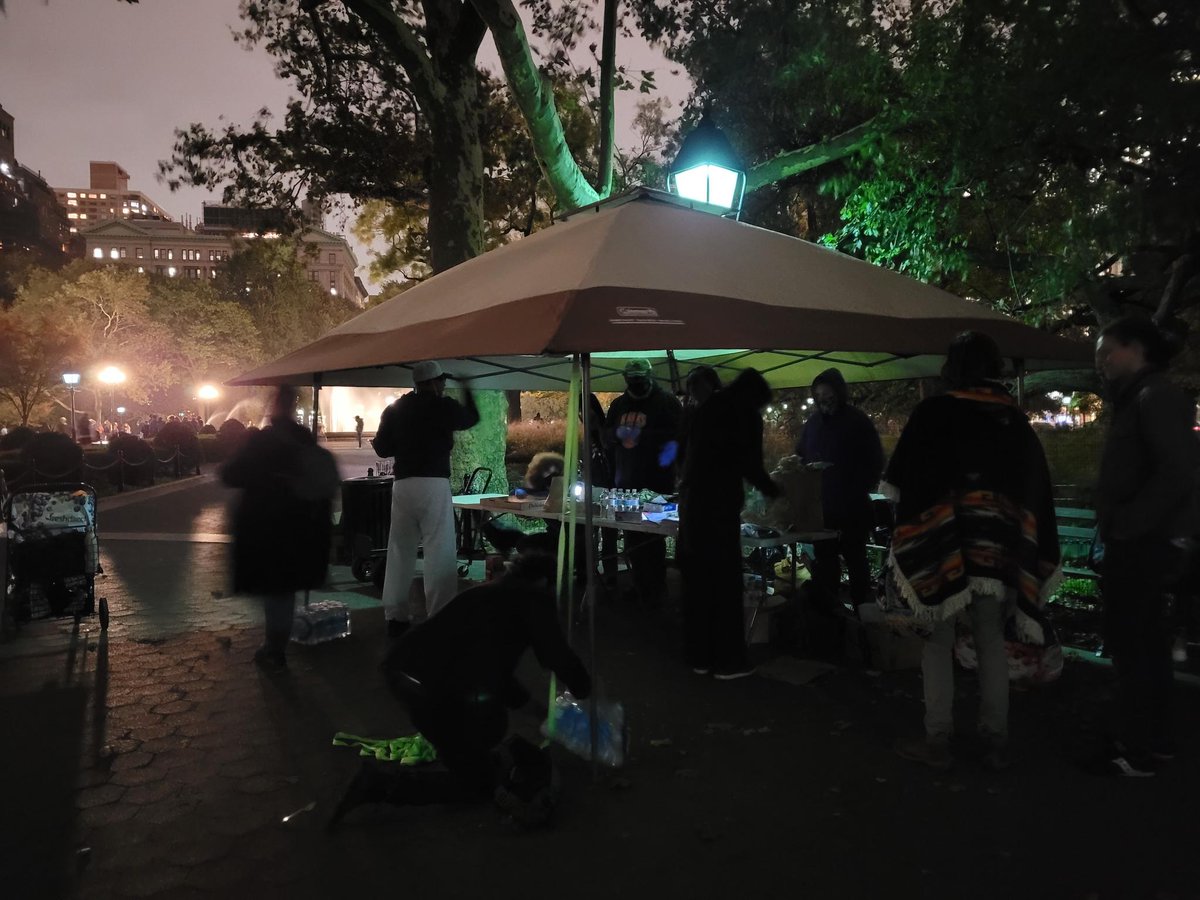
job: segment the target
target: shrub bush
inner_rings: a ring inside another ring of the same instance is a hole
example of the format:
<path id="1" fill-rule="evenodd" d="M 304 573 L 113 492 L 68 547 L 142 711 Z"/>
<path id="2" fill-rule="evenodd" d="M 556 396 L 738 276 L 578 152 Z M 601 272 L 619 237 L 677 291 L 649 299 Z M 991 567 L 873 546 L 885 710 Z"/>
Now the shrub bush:
<path id="1" fill-rule="evenodd" d="M 39 481 L 83 481 L 83 451 L 69 436 L 54 432 L 34 433 L 21 447 L 21 460 L 29 467 L 35 469 L 37 473 L 34 477 Z"/>
<path id="2" fill-rule="evenodd" d="M 161 459 L 177 450 L 182 456 L 181 467 L 196 466 L 201 460 L 201 451 L 199 438 L 186 423 L 175 421 L 168 421 L 160 430 L 153 440 L 154 447 L 160 452 L 156 455 Z"/>
<path id="3" fill-rule="evenodd" d="M 212 435 L 217 433 L 217 429 L 213 425 L 209 424 L 206 424 L 200 429 L 199 434 L 202 435 Z"/>
<path id="4" fill-rule="evenodd" d="M 0 438 L 0 451 L 11 451 L 20 450 L 35 436 L 36 432 L 31 428 L 27 426 L 17 426 L 10 430 L 8 434 Z"/>
<path id="5" fill-rule="evenodd" d="M 133 434 L 117 434 L 108 443 L 107 463 L 118 463 L 119 458 L 124 459 L 124 465 L 114 465 L 108 471 L 108 481 L 115 486 L 121 483 L 132 486 L 140 486 L 152 484 L 154 479 L 154 449 L 148 442 Z"/>
<path id="6" fill-rule="evenodd" d="M 518 462 L 528 462 L 536 453 L 544 451 L 564 452 L 565 442 L 565 423 L 560 420 L 552 423 L 524 420 L 508 425 L 507 437 L 506 459 Z"/>

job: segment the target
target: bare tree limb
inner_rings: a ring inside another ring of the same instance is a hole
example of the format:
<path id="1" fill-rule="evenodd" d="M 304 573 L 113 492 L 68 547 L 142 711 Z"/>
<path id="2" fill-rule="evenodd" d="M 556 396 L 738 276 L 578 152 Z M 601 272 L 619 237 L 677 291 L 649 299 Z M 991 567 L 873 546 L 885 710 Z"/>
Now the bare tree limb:
<path id="1" fill-rule="evenodd" d="M 1197 270 L 1197 260 L 1195 254 L 1185 253 L 1175 259 L 1170 268 L 1170 274 L 1157 308 L 1152 319 L 1161 326 L 1172 316 L 1176 305 L 1183 292 L 1184 287 Z"/>

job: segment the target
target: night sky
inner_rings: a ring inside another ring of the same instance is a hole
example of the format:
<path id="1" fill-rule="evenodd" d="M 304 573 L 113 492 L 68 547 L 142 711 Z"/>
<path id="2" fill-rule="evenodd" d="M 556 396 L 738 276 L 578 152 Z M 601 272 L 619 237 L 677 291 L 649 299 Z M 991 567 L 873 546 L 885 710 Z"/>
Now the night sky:
<path id="1" fill-rule="evenodd" d="M 189 215 L 199 219 L 202 201 L 219 202 L 220 198 L 188 187 L 173 194 L 157 180 L 157 162 L 170 155 L 174 129 L 195 121 L 216 125 L 218 118 L 247 123 L 263 105 L 280 114 L 290 94 L 288 85 L 274 77 L 271 58 L 262 49 L 247 52 L 233 42 L 229 28 L 238 24 L 238 0 L 150 0 L 134 5 L 105 0 L 6 0 L 7 14 L 0 16 L 0 104 L 15 117 L 16 157 L 21 164 L 38 171 L 54 187 L 87 186 L 89 160 L 116 160 L 130 173 L 130 189 L 143 191 L 176 219 Z M 626 41 L 619 49 L 619 60 L 633 67 L 657 69 L 660 86 L 681 100 L 688 92 L 685 78 L 670 77 L 667 65 L 648 48 Z M 633 117 L 636 95 L 625 93 L 617 96 L 618 128 Z M 330 230 L 341 230 L 344 223 L 332 218 Z M 489 41 L 481 60 L 493 56 Z M 359 262 L 366 263 L 366 253 L 359 251 Z"/>

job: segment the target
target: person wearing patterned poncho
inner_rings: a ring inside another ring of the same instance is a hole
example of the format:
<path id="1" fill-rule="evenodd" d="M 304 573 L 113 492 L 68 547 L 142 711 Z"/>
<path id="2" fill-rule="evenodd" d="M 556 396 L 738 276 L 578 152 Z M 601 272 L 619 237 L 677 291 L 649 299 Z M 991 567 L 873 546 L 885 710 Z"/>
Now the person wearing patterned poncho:
<path id="1" fill-rule="evenodd" d="M 985 763 L 998 768 L 1007 764 L 1007 723 L 1009 680 L 1004 631 L 1011 617 L 1020 641 L 1041 645 L 1046 638 L 1042 608 L 1062 574 L 1050 475 L 1043 451 L 1030 424 L 1005 387 L 997 381 L 1003 369 L 999 349 L 989 336 L 966 331 L 951 342 L 943 375 L 950 388 L 946 394 L 924 400 L 914 409 L 885 472 L 885 488 L 899 500 L 889 563 L 896 592 L 912 611 L 914 621 L 928 630 L 922 661 L 925 707 L 925 739 L 898 743 L 900 755 L 943 769 L 951 764 L 948 742 L 953 730 L 953 650 L 956 620 L 963 616 L 970 621 L 978 651 L 981 700 L 978 728 L 986 746 Z"/>

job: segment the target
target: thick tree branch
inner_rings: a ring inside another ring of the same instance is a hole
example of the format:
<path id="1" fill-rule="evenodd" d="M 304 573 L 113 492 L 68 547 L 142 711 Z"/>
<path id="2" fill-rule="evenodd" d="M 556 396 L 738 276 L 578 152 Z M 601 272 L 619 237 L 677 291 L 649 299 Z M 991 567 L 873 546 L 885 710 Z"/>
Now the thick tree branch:
<path id="1" fill-rule="evenodd" d="M 604 9 L 600 81 L 600 138 L 598 192 L 604 198 L 612 193 L 615 134 L 615 64 L 618 0 L 604 0 Z"/>
<path id="2" fill-rule="evenodd" d="M 769 160 L 754 167 L 747 174 L 746 192 L 751 192 L 783 180 L 794 175 L 820 167 L 829 163 L 852 155 L 877 138 L 882 130 L 877 120 L 873 119 L 828 140 L 792 151 L 782 153 Z"/>
<path id="3" fill-rule="evenodd" d="M 408 75 L 414 94 L 425 108 L 428 116 L 437 81 L 429 55 L 424 45 L 408 23 L 398 15 L 388 0 L 342 0 L 344 7 L 364 21 L 384 42 Z"/>
<path id="4" fill-rule="evenodd" d="M 1176 305 L 1183 292 L 1184 287 L 1197 270 L 1197 260 L 1195 254 L 1185 253 L 1174 260 L 1170 268 L 1170 274 L 1153 319 L 1161 326 L 1172 316 Z"/>
<path id="5" fill-rule="evenodd" d="M 600 194 L 590 185 L 580 169 L 566 141 L 561 121 L 555 106 L 553 92 L 545 82 L 534 61 L 520 17 L 511 0 L 472 0 L 473 5 L 492 33 L 512 95 L 525 120 L 541 167 L 559 203 L 567 207 L 583 206 L 600 200 Z"/>

